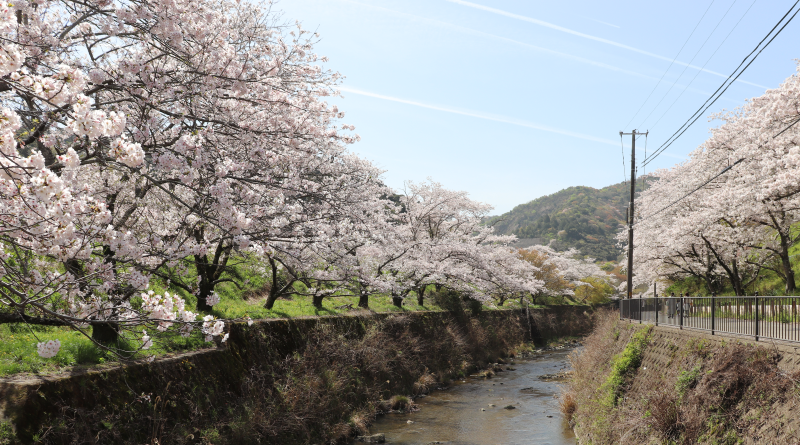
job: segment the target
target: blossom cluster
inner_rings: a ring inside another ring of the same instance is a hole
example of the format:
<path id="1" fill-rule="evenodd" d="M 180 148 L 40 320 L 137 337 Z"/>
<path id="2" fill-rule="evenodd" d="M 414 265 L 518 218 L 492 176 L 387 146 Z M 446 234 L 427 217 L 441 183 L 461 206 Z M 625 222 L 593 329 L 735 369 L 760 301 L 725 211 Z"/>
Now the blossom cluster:
<path id="1" fill-rule="evenodd" d="M 57 355 L 60 349 L 61 345 L 60 340 L 49 340 L 45 342 L 41 342 L 37 344 L 38 352 L 39 356 L 43 358 L 51 358 Z"/>
<path id="2" fill-rule="evenodd" d="M 800 238 L 795 226 L 800 220 L 800 184 L 797 180 L 800 169 L 800 128 L 796 124 L 800 118 L 800 64 L 797 72 L 777 88 L 769 90 L 736 110 L 711 116 L 721 123 L 711 131 L 711 137 L 690 154 L 689 160 L 672 168 L 653 172 L 649 187 L 637 201 L 634 230 L 634 275 L 636 284 L 693 277 L 704 284 L 708 293 L 719 292 L 723 285 L 730 285 L 739 296 L 752 291 L 752 286 L 765 269 L 773 270 L 784 281 L 787 294 L 796 289 L 790 249 Z M 618 235 L 620 241 L 628 237 L 626 231 Z"/>

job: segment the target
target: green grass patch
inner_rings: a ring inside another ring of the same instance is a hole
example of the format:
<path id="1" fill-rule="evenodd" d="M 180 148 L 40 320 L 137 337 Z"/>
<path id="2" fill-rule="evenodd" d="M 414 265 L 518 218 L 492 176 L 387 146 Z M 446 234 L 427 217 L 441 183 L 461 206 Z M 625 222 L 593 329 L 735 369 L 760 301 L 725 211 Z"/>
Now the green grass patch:
<path id="1" fill-rule="evenodd" d="M 22 372 L 39 373 L 53 371 L 66 366 L 103 363 L 105 359 L 89 339 L 79 333 L 66 328 L 56 327 L 26 326 L 21 324 L 0 325 L 0 375 L 5 375 Z M 49 340 L 59 340 L 61 344 L 61 349 L 55 357 L 48 359 L 41 358 L 37 351 L 37 343 Z"/>
<path id="2" fill-rule="evenodd" d="M 642 356 L 645 348 L 649 340 L 651 328 L 646 326 L 634 333 L 623 351 L 612 358 L 611 371 L 605 381 L 600 387 L 602 402 L 606 407 L 611 408 L 617 406 L 619 400 L 623 394 L 625 384 L 636 372 L 641 364 Z"/>
<path id="3" fill-rule="evenodd" d="M 700 375 L 701 368 L 699 365 L 689 370 L 685 370 L 680 373 L 676 382 L 676 391 L 680 398 L 683 398 L 687 390 L 693 388 L 696 384 Z"/>

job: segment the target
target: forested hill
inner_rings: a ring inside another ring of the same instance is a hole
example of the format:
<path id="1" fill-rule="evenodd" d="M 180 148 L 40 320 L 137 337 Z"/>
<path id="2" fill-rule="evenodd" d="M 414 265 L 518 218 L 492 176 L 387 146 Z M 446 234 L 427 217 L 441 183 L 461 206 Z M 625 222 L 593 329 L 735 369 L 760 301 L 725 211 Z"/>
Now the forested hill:
<path id="1" fill-rule="evenodd" d="M 630 183 L 619 183 L 600 189 L 582 186 L 571 187 L 517 206 L 508 213 L 490 219 L 489 223 L 494 225 L 500 234 L 514 234 L 521 238 L 542 238 L 545 243 L 549 240 L 557 239 L 562 248 L 576 247 L 583 253 L 599 260 L 616 260 L 620 252 L 614 239 L 616 233 L 625 221 L 626 208 L 629 202 L 630 190 Z M 637 185 L 637 193 L 641 188 L 640 181 Z"/>

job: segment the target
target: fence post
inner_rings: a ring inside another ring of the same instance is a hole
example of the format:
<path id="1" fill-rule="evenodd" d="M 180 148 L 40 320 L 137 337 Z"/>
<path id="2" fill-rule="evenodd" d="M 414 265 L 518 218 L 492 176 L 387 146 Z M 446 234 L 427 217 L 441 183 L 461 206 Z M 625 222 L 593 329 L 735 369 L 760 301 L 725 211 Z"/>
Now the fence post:
<path id="1" fill-rule="evenodd" d="M 655 321 L 655 325 L 658 326 L 658 321 L 659 305 L 659 301 L 657 297 L 654 297 L 654 303 Z"/>
<path id="2" fill-rule="evenodd" d="M 643 309 L 642 298 L 639 298 L 639 307 L 638 311 L 639 319 L 639 323 L 642 324 L 642 313 Z"/>
<path id="3" fill-rule="evenodd" d="M 759 337 L 759 299 L 756 295 L 755 300 L 755 340 L 758 341 Z"/>
<path id="4" fill-rule="evenodd" d="M 684 308 L 684 298 L 680 296 L 679 305 L 680 305 L 678 309 L 680 315 L 679 326 L 682 331 L 683 324 Z"/>
<path id="5" fill-rule="evenodd" d="M 711 298 L 711 335 L 714 335 L 715 325 L 715 301 L 713 295 Z"/>

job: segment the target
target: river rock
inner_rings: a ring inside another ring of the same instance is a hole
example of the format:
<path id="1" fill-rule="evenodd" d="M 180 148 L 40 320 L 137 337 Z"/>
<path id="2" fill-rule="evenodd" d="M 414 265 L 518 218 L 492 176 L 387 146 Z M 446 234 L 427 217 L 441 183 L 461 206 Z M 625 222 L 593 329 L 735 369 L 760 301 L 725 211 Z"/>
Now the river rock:
<path id="1" fill-rule="evenodd" d="M 357 441 L 364 443 L 371 443 L 375 444 L 380 443 L 385 443 L 385 435 L 382 433 L 366 436 L 358 436 Z"/>

